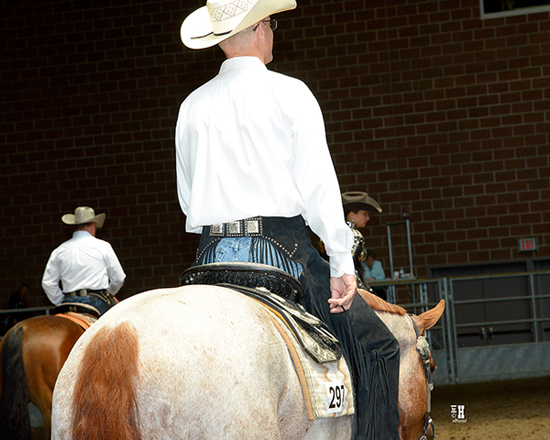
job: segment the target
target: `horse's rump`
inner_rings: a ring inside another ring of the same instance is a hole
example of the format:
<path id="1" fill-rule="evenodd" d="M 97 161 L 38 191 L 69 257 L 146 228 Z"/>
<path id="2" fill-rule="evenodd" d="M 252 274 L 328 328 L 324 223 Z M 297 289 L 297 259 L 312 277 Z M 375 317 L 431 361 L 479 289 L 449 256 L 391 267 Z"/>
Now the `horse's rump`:
<path id="1" fill-rule="evenodd" d="M 26 319 L 16 324 L 4 337 L 1 344 L 3 353 L 2 380 L 4 386 L 0 406 L 0 436 L 3 440 L 14 438 L 18 440 L 31 438 L 32 432 L 27 407 L 30 400 L 41 412 L 44 422 L 44 431 L 49 439 L 53 389 L 58 375 L 73 346 L 84 331 L 82 327 L 74 322 L 58 316 L 41 315 Z"/>
<path id="2" fill-rule="evenodd" d="M 193 285 L 178 288 L 157 290 L 138 294 L 122 302 L 102 316 L 77 342 L 59 376 L 54 393 L 52 440 L 80 440 L 88 438 L 124 438 L 116 431 L 121 422 L 127 423 L 147 439 L 203 439 L 249 440 L 264 439 L 339 440 L 351 438 L 351 422 L 349 417 L 307 420 L 301 387 L 285 344 L 265 309 L 254 301 L 232 290 L 218 286 Z M 400 387 L 409 394 L 404 401 L 406 411 L 401 414 L 420 436 L 426 408 L 426 381 L 416 346 L 416 337 L 409 316 L 380 312 L 381 317 L 395 335 L 402 340 Z M 441 307 L 438 312 L 425 312 L 417 323 L 421 332 L 433 325 L 442 312 Z M 102 425 L 97 416 L 111 410 L 118 418 Z M 71 432 L 74 416 L 84 418 L 80 433 Z M 81 400 L 78 393 L 90 393 L 89 388 L 97 388 L 94 403 L 87 397 Z M 86 437 L 86 429 L 95 429 L 94 434 Z M 117 406 L 126 408 L 118 412 Z"/>
<path id="3" fill-rule="evenodd" d="M 83 336 L 75 346 L 60 375 L 54 392 L 53 439 L 89 439 L 69 433 L 68 427 L 73 421 L 72 406 L 81 408 L 79 393 L 90 396 L 89 388 L 97 388 L 97 402 L 90 407 L 104 406 L 106 412 L 111 405 L 118 405 L 119 393 L 114 393 L 112 381 L 127 381 L 121 392 L 136 384 L 137 409 L 126 399 L 126 416 L 121 410 L 118 417 L 138 417 L 137 427 L 142 437 L 151 439 L 174 438 L 186 439 L 205 438 L 248 439 L 293 438 L 293 433 L 305 430 L 315 431 L 306 417 L 300 385 L 286 347 L 264 308 L 250 299 L 228 288 L 198 285 L 146 292 L 127 299 L 105 314 Z M 110 426 L 101 426 L 91 418 L 97 415 L 91 411 L 74 417 L 89 417 L 89 424 L 95 424 L 95 438 L 121 438 L 112 431 L 122 419 L 110 422 Z M 118 371 L 129 358 L 138 359 L 139 379 L 134 373 Z M 120 325 L 123 321 L 131 323 L 131 341 L 119 341 Z M 116 343 L 122 352 L 102 352 Z M 134 336 L 139 350 L 134 352 Z M 132 345 L 133 354 L 124 352 Z M 111 372 L 98 371 L 107 367 Z M 88 365 L 91 358 L 96 366 Z M 105 377 L 98 382 L 97 376 Z"/>
<path id="4" fill-rule="evenodd" d="M 2 340 L 1 351 L 1 361 L 2 385 L 0 403 L 0 432 L 4 440 L 18 439 L 19 440 L 28 440 L 32 439 L 32 431 L 27 406 L 29 402 L 27 383 L 23 360 L 24 327 L 20 323 L 15 326 L 6 334 Z"/>

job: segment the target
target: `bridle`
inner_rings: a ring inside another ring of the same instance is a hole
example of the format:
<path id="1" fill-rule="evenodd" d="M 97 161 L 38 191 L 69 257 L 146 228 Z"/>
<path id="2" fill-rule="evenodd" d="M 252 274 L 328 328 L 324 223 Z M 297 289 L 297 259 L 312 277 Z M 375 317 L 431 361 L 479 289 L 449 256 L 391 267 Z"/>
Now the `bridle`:
<path id="1" fill-rule="evenodd" d="M 416 348 L 421 357 L 426 378 L 426 394 L 427 406 L 422 434 L 419 440 L 435 440 L 435 425 L 433 420 L 431 417 L 431 392 L 434 388 L 431 371 L 429 363 L 430 363 L 431 354 L 429 346 L 429 343 L 425 337 L 420 334 L 418 327 L 411 315 L 409 314 L 416 336 Z"/>

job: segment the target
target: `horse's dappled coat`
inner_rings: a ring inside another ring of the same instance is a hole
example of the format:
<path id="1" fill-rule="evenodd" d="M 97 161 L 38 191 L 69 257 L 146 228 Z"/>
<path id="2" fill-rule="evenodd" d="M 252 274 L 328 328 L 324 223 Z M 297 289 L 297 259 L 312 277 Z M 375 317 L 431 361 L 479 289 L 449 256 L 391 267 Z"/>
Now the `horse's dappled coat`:
<path id="1" fill-rule="evenodd" d="M 136 420 L 106 392 L 103 401 L 94 404 L 103 406 L 117 422 L 105 427 L 107 431 L 94 438 L 136 439 L 122 436 L 122 424 L 134 423 L 143 439 L 289 439 L 342 440 L 351 438 L 351 423 L 349 417 L 307 421 L 300 385 L 286 347 L 265 310 L 253 301 L 227 288 L 197 285 L 146 292 L 127 299 L 106 313 L 76 344 L 59 377 L 54 393 L 53 440 L 88 440 L 81 431 L 78 437 L 72 434 L 74 407 L 86 408 L 87 395 L 75 393 L 75 384 L 85 363 L 100 359 L 111 364 L 108 382 L 127 381 L 111 366 L 126 362 L 124 344 L 116 357 L 103 358 L 100 348 L 87 352 L 87 348 L 99 334 L 109 332 L 125 323 L 136 335 L 138 354 L 135 400 L 137 404 Z M 421 388 L 415 392 L 419 400 L 425 399 L 425 379 L 421 370 L 416 377 L 403 379 Z M 79 413 L 79 423 L 94 423 L 96 412 L 93 407 Z M 409 317 L 384 314 L 409 322 L 408 344 L 416 340 Z M 94 370 L 86 373 L 89 387 L 95 386 Z M 424 408 L 420 402 L 417 411 L 422 426 Z M 420 364 L 417 352 L 413 363 Z"/>

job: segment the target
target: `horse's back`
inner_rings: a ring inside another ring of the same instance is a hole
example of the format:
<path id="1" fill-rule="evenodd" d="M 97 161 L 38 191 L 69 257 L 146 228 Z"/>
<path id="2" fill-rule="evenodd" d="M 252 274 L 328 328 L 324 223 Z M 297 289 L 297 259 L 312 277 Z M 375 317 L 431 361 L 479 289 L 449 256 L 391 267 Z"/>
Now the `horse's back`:
<path id="1" fill-rule="evenodd" d="M 59 377 L 54 396 L 54 421 L 53 438 L 67 440 L 72 438 L 70 433 L 73 399 L 85 399 L 85 396 L 74 396 L 74 386 L 79 370 L 94 351 L 86 352 L 88 345 L 102 333 L 128 322 L 135 333 L 139 346 L 139 373 L 136 399 L 138 403 L 139 425 L 142 437 L 150 439 L 161 438 L 188 439 L 196 438 L 257 439 L 307 438 L 309 432 L 315 432 L 314 425 L 306 420 L 300 385 L 286 348 L 264 308 L 249 298 L 226 288 L 210 286 L 187 286 L 179 288 L 157 290 L 140 294 L 125 300 L 105 314 L 76 344 Z M 118 359 L 108 359 L 114 365 L 125 360 L 122 354 Z M 322 420 L 317 426 L 326 425 Z"/>

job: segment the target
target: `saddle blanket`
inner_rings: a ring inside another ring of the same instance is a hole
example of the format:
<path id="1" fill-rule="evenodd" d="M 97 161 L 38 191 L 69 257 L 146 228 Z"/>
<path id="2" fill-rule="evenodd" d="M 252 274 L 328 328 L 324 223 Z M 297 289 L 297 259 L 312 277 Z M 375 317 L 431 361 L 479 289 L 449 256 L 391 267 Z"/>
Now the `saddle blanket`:
<path id="1" fill-rule="evenodd" d="M 63 313 L 59 313 L 54 315 L 57 316 L 62 317 L 70 320 L 81 326 L 86 331 L 92 324 L 96 322 L 98 318 L 92 316 L 74 312 L 65 312 Z"/>
<path id="2" fill-rule="evenodd" d="M 310 421 L 321 418 L 331 418 L 354 414 L 354 405 L 351 375 L 343 356 L 339 359 L 331 362 L 317 363 L 305 352 L 288 326 L 276 313 L 264 304 L 260 303 L 266 307 L 273 323 L 280 333 L 286 344 L 292 359 L 302 387 L 307 416 Z"/>

